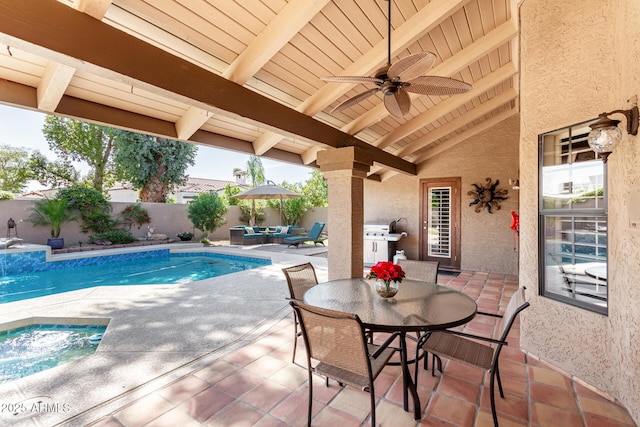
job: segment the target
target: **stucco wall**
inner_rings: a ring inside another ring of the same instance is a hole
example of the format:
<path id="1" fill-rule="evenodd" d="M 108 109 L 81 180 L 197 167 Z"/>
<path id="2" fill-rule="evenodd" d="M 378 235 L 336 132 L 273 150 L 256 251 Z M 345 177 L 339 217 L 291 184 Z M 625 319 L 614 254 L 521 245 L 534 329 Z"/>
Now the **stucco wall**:
<path id="1" fill-rule="evenodd" d="M 151 224 L 157 233 L 165 234 L 169 237 L 175 239 L 177 234 L 186 231 L 193 232 L 198 240 L 202 232 L 193 229 L 192 223 L 187 216 L 187 204 L 168 204 L 142 203 L 141 205 L 148 211 L 151 218 Z M 0 201 L 0 223 L 6 227 L 6 223 L 9 218 L 13 218 L 16 222 L 23 221 L 17 225 L 19 237 L 30 243 L 45 244 L 50 230 L 46 227 L 34 227 L 27 219 L 30 215 L 30 208 L 33 204 L 33 200 L 10 200 L 8 201 Z M 229 227 L 247 224 L 240 221 L 241 213 L 238 206 L 230 206 L 226 216 L 227 223 L 208 236 L 212 240 L 229 240 Z M 74 221 L 63 225 L 61 235 L 65 240 L 66 246 L 88 241 L 89 235 L 82 233 L 78 222 Z M 301 225 L 308 231 L 316 221 L 322 221 L 326 223 L 327 215 L 327 208 L 314 208 L 305 214 Z M 275 225 L 279 224 L 279 209 L 265 208 L 267 216 L 264 226 Z M 114 217 L 131 203 L 112 202 L 112 217 Z M 143 225 L 140 229 L 133 227 L 131 231 L 134 236 L 141 238 L 148 232 L 147 225 Z M 5 237 L 5 231 L 0 237 Z M 329 232 L 326 226 L 324 231 Z"/>
<path id="2" fill-rule="evenodd" d="M 381 183 L 369 181 L 365 182 L 365 221 L 380 219 L 390 221 L 402 217 L 407 219 L 406 228 L 409 236 L 402 239 L 397 246 L 411 259 L 417 259 L 419 251 L 419 241 L 420 179 L 461 177 L 461 269 L 510 274 L 518 274 L 518 255 L 514 248 L 513 233 L 509 227 L 511 223 L 511 210 L 518 212 L 518 191 L 509 187 L 509 179 L 518 178 L 518 158 L 519 120 L 517 116 L 512 117 L 434 157 L 421 166 L 417 178 L 399 174 Z M 501 203 L 501 209 L 489 214 L 485 209 L 477 214 L 469 204 L 473 199 L 466 193 L 473 189 L 472 184 L 484 185 L 487 177 L 501 182 L 498 188 L 508 190 L 508 199 Z M 401 221 L 400 228 L 405 230 L 405 222 Z"/>
<path id="3" fill-rule="evenodd" d="M 520 7 L 521 31 L 521 142 L 520 146 L 521 172 L 521 258 L 520 283 L 528 288 L 527 296 L 532 304 L 523 317 L 520 344 L 528 351 L 616 397 L 622 401 L 636 421 L 640 422 L 640 289 L 637 282 L 640 275 L 640 230 L 630 226 L 629 216 L 630 193 L 640 187 L 640 138 L 626 136 L 607 162 L 609 202 L 609 316 L 602 316 L 537 296 L 538 281 L 537 266 L 537 191 L 537 134 L 597 117 L 600 112 L 630 107 L 626 100 L 640 91 L 640 2 L 633 0 L 618 1 L 550 0 L 525 0 Z M 622 120 L 621 127 L 627 126 L 623 116 L 613 116 Z"/>

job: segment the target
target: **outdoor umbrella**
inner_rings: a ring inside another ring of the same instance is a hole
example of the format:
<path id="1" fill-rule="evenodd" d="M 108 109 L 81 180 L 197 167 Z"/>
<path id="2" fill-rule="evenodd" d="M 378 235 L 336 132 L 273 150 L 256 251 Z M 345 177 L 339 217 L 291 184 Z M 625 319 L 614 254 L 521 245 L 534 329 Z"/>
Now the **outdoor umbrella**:
<path id="1" fill-rule="evenodd" d="M 288 199 L 301 197 L 301 195 L 285 188 L 278 186 L 271 182 L 267 184 L 258 186 L 233 196 L 235 198 L 251 200 L 252 199 L 280 199 L 280 223 L 282 226 L 282 203 L 283 199 Z"/>

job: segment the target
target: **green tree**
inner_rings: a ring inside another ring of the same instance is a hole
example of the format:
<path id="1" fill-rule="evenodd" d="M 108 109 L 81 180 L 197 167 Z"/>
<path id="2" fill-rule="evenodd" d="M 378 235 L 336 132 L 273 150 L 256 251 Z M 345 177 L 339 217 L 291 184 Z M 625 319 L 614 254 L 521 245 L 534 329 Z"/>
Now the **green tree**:
<path id="1" fill-rule="evenodd" d="M 314 169 L 311 173 L 311 178 L 308 179 L 301 190 L 301 194 L 306 198 L 311 206 L 316 207 L 324 207 L 328 206 L 328 185 L 323 176 L 322 172 L 318 169 Z"/>
<path id="2" fill-rule="evenodd" d="M 228 210 L 227 206 L 221 198 L 214 192 L 200 193 L 188 206 L 187 210 L 189 219 L 195 228 L 203 231 L 203 237 L 206 237 L 207 233 L 211 233 L 221 226 L 226 222 L 225 216 Z"/>
<path id="3" fill-rule="evenodd" d="M 256 187 L 265 183 L 266 181 L 265 177 L 264 168 L 261 161 L 259 157 L 253 155 L 250 156 L 246 166 L 246 171 L 249 178 L 252 187 Z M 249 219 L 249 225 L 253 227 L 256 223 L 256 203 L 255 199 L 251 199 L 251 209 Z"/>
<path id="4" fill-rule="evenodd" d="M 241 200 L 236 198 L 232 196 L 234 196 L 238 194 L 243 191 L 237 186 L 231 186 L 231 184 L 227 184 L 225 187 L 224 192 L 224 198 L 226 203 L 231 206 L 235 206 L 240 204 Z"/>
<path id="5" fill-rule="evenodd" d="M 87 163 L 92 169 L 92 187 L 102 193 L 104 185 L 109 186 L 114 181 L 114 174 L 112 158 L 114 154 L 115 140 L 121 135 L 122 131 L 107 127 L 52 115 L 48 115 L 45 119 L 43 133 L 51 149 L 64 161 L 74 160 Z"/>
<path id="6" fill-rule="evenodd" d="M 117 139 L 117 153 L 115 157 L 118 178 L 131 182 L 135 188 L 140 190 L 139 196 L 141 201 L 145 202 L 166 203 L 167 195 L 186 180 L 185 172 L 188 167 L 194 164 L 198 147 L 193 144 L 142 134 L 123 132 L 122 138 Z"/>
<path id="7" fill-rule="evenodd" d="M 302 197 L 287 199 L 282 200 L 282 213 L 283 219 L 287 225 L 300 225 L 301 222 L 304 215 L 312 206 L 306 196 L 302 195 Z M 278 185 L 295 192 L 299 194 L 303 194 L 303 187 L 300 183 L 289 184 L 285 181 Z M 280 199 L 271 199 L 267 201 L 268 206 L 279 211 L 280 207 Z"/>
<path id="8" fill-rule="evenodd" d="M 37 180 L 41 184 L 53 188 L 58 188 L 71 186 L 77 184 L 80 179 L 80 174 L 73 166 L 69 160 L 61 160 L 51 161 L 38 151 L 34 151 L 29 158 L 29 167 L 31 171 L 33 179 Z"/>
<path id="9" fill-rule="evenodd" d="M 20 193 L 25 189 L 28 180 L 33 178 L 28 165 L 29 152 L 28 149 L 9 146 L 4 144 L 0 146 L 0 190 L 16 193 Z"/>

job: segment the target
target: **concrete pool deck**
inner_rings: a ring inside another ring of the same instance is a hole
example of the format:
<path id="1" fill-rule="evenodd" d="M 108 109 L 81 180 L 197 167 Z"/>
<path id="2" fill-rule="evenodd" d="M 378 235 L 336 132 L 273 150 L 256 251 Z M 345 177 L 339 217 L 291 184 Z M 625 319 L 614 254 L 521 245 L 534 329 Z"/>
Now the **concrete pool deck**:
<path id="1" fill-rule="evenodd" d="M 83 414 L 90 411 L 93 418 L 128 399 L 133 399 L 147 387 L 155 387 L 171 381 L 184 372 L 221 357 L 228 352 L 251 341 L 290 313 L 287 286 L 281 268 L 309 261 L 315 265 L 320 280 L 326 280 L 327 262 L 325 258 L 302 255 L 306 250 L 280 252 L 280 248 L 252 248 L 219 246 L 204 248 L 199 244 L 166 245 L 178 251 L 211 252 L 271 259 L 272 265 L 182 285 L 135 285 L 97 287 L 0 305 L 0 324 L 31 317 L 70 318 L 110 318 L 109 326 L 95 355 L 14 381 L 0 385 L 0 404 L 15 405 L 25 402 L 30 406 L 39 398 L 48 402 L 39 414 L 7 411 L 0 414 L 0 425 L 29 426 L 53 425 L 63 422 L 67 425 L 83 425 Z M 73 254 L 80 257 L 86 254 Z"/>

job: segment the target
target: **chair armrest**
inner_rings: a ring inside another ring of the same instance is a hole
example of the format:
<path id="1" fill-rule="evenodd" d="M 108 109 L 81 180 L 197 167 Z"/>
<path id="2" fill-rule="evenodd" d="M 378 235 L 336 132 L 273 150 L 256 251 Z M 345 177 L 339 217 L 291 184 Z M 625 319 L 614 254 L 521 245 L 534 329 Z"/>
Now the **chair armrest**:
<path id="1" fill-rule="evenodd" d="M 494 317 L 498 318 L 502 318 L 503 316 L 503 315 L 491 313 L 484 312 L 478 311 L 477 314 L 482 315 Z"/>

